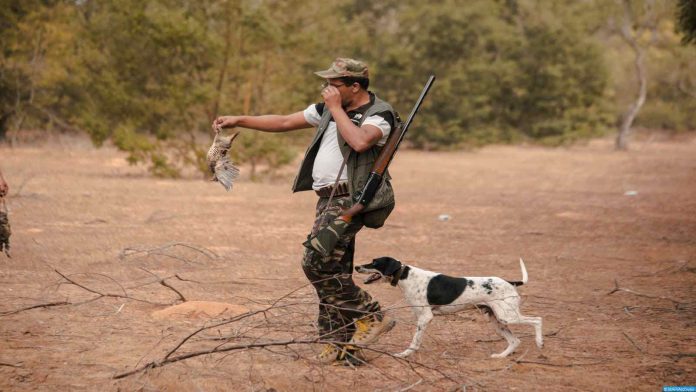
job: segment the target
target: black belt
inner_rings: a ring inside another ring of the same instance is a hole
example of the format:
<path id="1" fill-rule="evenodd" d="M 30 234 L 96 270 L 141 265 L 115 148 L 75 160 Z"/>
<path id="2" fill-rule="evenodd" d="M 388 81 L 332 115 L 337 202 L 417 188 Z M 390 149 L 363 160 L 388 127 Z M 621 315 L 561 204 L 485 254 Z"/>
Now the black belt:
<path id="1" fill-rule="evenodd" d="M 336 190 L 334 194 L 334 197 L 344 196 L 349 194 L 348 183 L 344 182 L 345 183 L 340 183 L 336 186 Z M 316 194 L 320 197 L 328 198 L 331 194 L 334 187 L 333 185 L 329 185 L 315 190 Z"/>

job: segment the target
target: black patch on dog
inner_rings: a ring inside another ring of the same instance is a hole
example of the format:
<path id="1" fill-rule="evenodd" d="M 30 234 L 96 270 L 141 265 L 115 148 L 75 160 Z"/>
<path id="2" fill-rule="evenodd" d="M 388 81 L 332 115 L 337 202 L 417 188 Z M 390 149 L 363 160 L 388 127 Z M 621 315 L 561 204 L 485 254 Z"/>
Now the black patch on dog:
<path id="1" fill-rule="evenodd" d="M 406 266 L 404 266 L 404 268 L 399 280 L 403 280 L 408 278 L 409 273 L 410 269 L 410 267 Z"/>
<path id="2" fill-rule="evenodd" d="M 382 257 L 374 259 L 370 264 L 371 268 L 373 268 L 381 272 L 385 276 L 392 276 L 400 269 L 402 264 L 397 260 L 393 258 L 389 257 Z"/>
<path id="3" fill-rule="evenodd" d="M 482 284 L 482 286 L 485 290 L 486 289 L 488 295 L 492 294 L 493 288 L 491 284 L 492 284 L 492 280 L 491 279 L 487 279 L 489 280 Z"/>
<path id="4" fill-rule="evenodd" d="M 464 278 L 458 278 L 440 274 L 434 277 L 429 281 L 427 289 L 427 300 L 430 305 L 446 305 L 451 303 L 455 300 L 465 291 L 468 280 Z"/>

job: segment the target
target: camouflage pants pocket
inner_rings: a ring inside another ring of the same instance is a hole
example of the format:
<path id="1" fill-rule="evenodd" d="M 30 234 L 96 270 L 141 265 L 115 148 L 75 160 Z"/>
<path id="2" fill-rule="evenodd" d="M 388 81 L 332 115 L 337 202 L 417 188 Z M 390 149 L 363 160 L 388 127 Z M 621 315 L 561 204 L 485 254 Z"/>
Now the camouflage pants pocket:
<path id="1" fill-rule="evenodd" d="M 308 239 L 304 244 L 305 250 L 303 261 L 303 266 L 329 273 L 347 273 L 340 267 L 340 261 L 344 256 L 347 249 L 357 233 L 362 227 L 361 219 L 356 219 L 349 224 L 337 219 L 345 208 L 350 205 L 350 197 L 341 197 L 332 200 L 331 205 L 327 205 L 328 199 L 322 198 L 318 201 L 315 221 Z M 323 230 L 329 227 L 335 227 L 337 222 L 344 222 L 339 230 Z M 320 233 L 329 233 L 326 235 L 316 236 Z"/>
<path id="2" fill-rule="evenodd" d="M 335 245 L 328 254 L 323 255 L 312 247 L 306 247 L 302 263 L 303 271 L 316 290 L 319 300 L 319 309 L 318 324 L 320 335 L 323 340 L 349 341 L 355 329 L 353 320 L 371 312 L 379 311 L 379 303 L 373 300 L 370 295 L 355 284 L 352 278 L 353 260 L 356 234 L 362 227 L 362 221 L 358 218 L 346 226 L 344 231 L 335 240 Z M 330 206 L 326 205 L 327 199 L 321 198 L 317 205 L 317 213 L 310 237 L 331 224 L 341 213 L 344 207 L 349 205 L 350 199 L 346 197 L 333 200 Z"/>
<path id="3" fill-rule="evenodd" d="M 10 247 L 9 240 L 11 235 L 11 231 L 10 227 L 9 220 L 7 213 L 0 208 L 0 252 L 4 252 L 9 258 L 9 253 Z"/>

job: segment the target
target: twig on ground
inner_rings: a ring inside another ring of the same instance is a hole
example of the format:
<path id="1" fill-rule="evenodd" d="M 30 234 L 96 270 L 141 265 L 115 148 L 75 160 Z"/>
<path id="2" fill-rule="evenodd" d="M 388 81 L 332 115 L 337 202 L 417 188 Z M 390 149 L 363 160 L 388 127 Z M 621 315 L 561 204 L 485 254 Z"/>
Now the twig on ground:
<path id="1" fill-rule="evenodd" d="M 9 311 L 1 312 L 0 311 L 0 316 L 2 316 L 14 314 L 33 309 L 40 308 L 51 307 L 56 306 L 69 305 L 72 303 L 65 301 L 59 301 L 57 302 L 53 302 L 41 304 L 33 305 L 18 309 Z"/>
<path id="2" fill-rule="evenodd" d="M 179 291 L 167 282 L 166 283 L 166 279 L 168 279 L 172 277 L 162 278 L 160 277 L 156 274 L 142 267 L 138 267 L 142 270 L 150 274 L 158 279 L 159 284 L 170 289 L 176 293 L 181 301 L 186 302 L 187 300 L 180 291 Z"/>
<path id="3" fill-rule="evenodd" d="M 168 355 L 162 360 L 150 362 L 136 369 L 113 376 L 114 379 L 118 379 L 142 372 L 148 369 L 160 367 L 164 366 L 168 364 L 203 355 L 253 348 L 262 348 L 274 346 L 283 346 L 297 344 L 311 344 L 318 343 L 317 339 L 309 339 L 303 340 L 289 339 L 291 340 L 277 341 L 272 341 L 244 344 L 222 347 L 218 346 L 212 349 L 196 351 L 191 352 L 172 357 Z"/>
<path id="4" fill-rule="evenodd" d="M 20 368 L 24 366 L 20 363 L 21 364 L 14 364 L 10 363 L 0 362 L 0 367 L 4 366 L 7 367 Z"/>
<path id="5" fill-rule="evenodd" d="M 103 293 L 83 285 L 70 278 L 56 269 L 54 267 L 54 272 L 55 272 L 62 277 L 67 281 L 72 284 L 83 289 L 84 290 L 99 296 L 90 300 L 90 301 L 98 299 L 104 297 L 110 297 L 117 298 L 130 299 L 135 301 L 147 303 L 157 305 L 166 306 L 171 304 L 167 304 L 157 303 L 133 297 L 126 295 L 107 293 Z"/>
<path id="6" fill-rule="evenodd" d="M 397 390 L 400 392 L 404 392 L 412 389 L 413 388 L 417 386 L 423 382 L 423 379 L 421 378 L 416 382 L 404 388 Z"/>
<path id="7" fill-rule="evenodd" d="M 623 336 L 640 352 L 643 353 L 644 351 L 641 347 L 637 345 L 637 344 L 627 333 L 622 331 Z"/>
<path id="8" fill-rule="evenodd" d="M 609 360 L 603 360 L 595 362 L 581 363 L 576 363 L 560 364 L 547 362 L 520 360 L 515 363 L 522 364 L 531 364 L 547 366 L 556 367 L 565 367 L 567 368 L 579 366 L 591 366 L 595 365 L 606 364 Z"/>
<path id="9" fill-rule="evenodd" d="M 187 279 L 182 278 L 179 274 L 175 274 L 174 277 L 175 277 L 181 281 L 187 282 L 200 283 L 202 283 L 201 282 L 193 280 Z"/>
<path id="10" fill-rule="evenodd" d="M 178 256 L 162 252 L 173 247 L 179 246 L 191 249 L 200 253 L 210 259 L 218 259 L 219 257 L 216 253 L 206 248 L 179 242 L 175 242 L 152 248 L 146 248 L 142 249 L 131 247 L 124 248 L 118 255 L 119 259 L 123 260 L 128 257 L 141 254 L 145 254 L 145 256 L 155 255 L 159 255 L 172 258 L 189 263 L 201 264 L 183 257 Z"/>
<path id="11" fill-rule="evenodd" d="M 683 358 L 696 358 L 696 353 L 673 353 L 671 354 L 663 354 L 663 356 L 673 359 L 675 361 L 677 361 Z"/>
<path id="12" fill-rule="evenodd" d="M 567 327 L 567 325 L 565 325 L 560 327 L 555 331 L 542 334 L 546 337 L 556 337 L 563 329 Z M 475 342 L 494 342 L 503 341 L 504 339 L 505 338 L 497 337 L 499 338 L 489 339 L 477 339 L 473 341 Z M 534 334 L 532 333 L 524 333 L 526 334 L 516 335 L 519 337 L 527 337 L 534 336 Z"/>
<path id="13" fill-rule="evenodd" d="M 679 306 L 683 304 L 682 302 L 673 299 L 668 297 L 660 296 L 656 296 L 640 293 L 635 291 L 631 289 L 620 287 L 617 279 L 614 280 L 615 285 L 614 289 L 606 295 L 611 295 L 619 291 L 626 292 L 638 296 L 655 299 L 661 299 L 666 300 L 671 302 L 675 305 L 675 309 L 679 309 Z"/>

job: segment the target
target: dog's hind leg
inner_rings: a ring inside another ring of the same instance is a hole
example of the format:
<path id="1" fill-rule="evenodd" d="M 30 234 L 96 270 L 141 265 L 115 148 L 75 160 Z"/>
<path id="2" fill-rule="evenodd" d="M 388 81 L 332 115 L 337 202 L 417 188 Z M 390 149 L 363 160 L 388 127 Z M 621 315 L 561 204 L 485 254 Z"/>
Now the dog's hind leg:
<path id="1" fill-rule="evenodd" d="M 542 322 L 542 317 L 526 316 L 520 314 L 519 317 L 520 321 L 517 323 L 524 324 L 528 324 L 533 326 L 535 330 L 535 343 L 540 350 L 543 346 Z"/>
<path id="2" fill-rule="evenodd" d="M 499 322 L 495 316 L 492 316 L 490 319 L 497 333 L 504 338 L 505 338 L 508 343 L 508 347 L 504 351 L 500 353 L 491 355 L 492 358 L 503 358 L 507 356 L 515 350 L 520 344 L 520 340 L 516 337 L 515 337 L 507 326 Z"/>
<path id="3" fill-rule="evenodd" d="M 538 348 L 543 348 L 542 317 L 532 317 L 522 315 L 519 309 L 519 299 L 516 297 L 509 297 L 502 301 L 496 301 L 490 304 L 492 310 L 498 320 L 504 325 L 515 324 L 525 324 L 533 326 L 535 330 L 535 342 Z"/>
<path id="4" fill-rule="evenodd" d="M 417 350 L 418 350 L 421 344 L 424 331 L 429 323 L 433 319 L 433 314 L 429 306 L 424 306 L 422 307 L 414 307 L 412 308 L 417 318 L 417 325 L 416 332 L 410 345 L 408 349 L 400 353 L 395 355 L 395 356 L 403 358 L 408 356 Z"/>
<path id="5" fill-rule="evenodd" d="M 503 323 L 499 321 L 494 311 L 490 307 L 486 306 L 479 306 L 486 314 L 490 322 L 494 328 L 497 334 L 504 338 L 508 342 L 508 346 L 503 352 L 496 354 L 491 355 L 492 358 L 502 358 L 507 356 L 515 350 L 520 344 L 520 340 L 516 337 L 513 334 L 507 326 Z"/>

